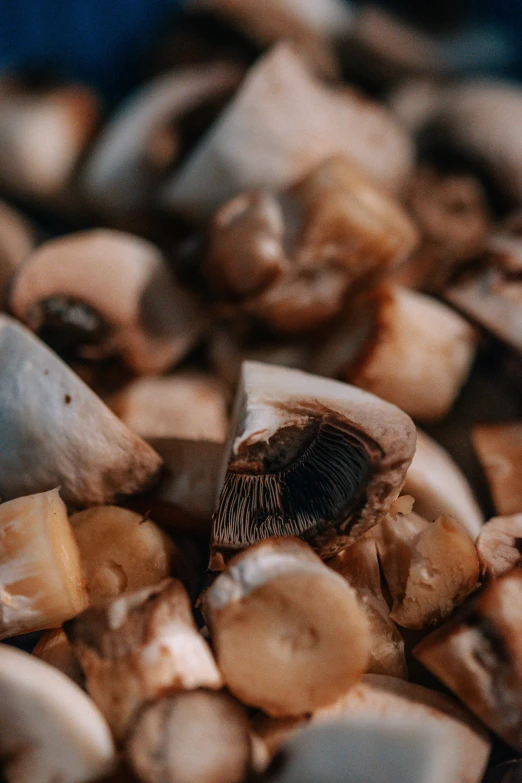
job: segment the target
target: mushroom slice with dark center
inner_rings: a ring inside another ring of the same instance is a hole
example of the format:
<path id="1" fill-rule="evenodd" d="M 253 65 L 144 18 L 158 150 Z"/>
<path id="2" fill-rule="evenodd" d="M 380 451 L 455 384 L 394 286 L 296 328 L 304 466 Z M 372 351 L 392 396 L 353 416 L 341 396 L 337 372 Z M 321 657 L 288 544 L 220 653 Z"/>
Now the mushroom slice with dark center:
<path id="1" fill-rule="evenodd" d="M 231 432 L 231 451 L 227 451 L 220 498 L 214 517 L 213 547 L 215 552 L 235 551 L 273 535 L 293 535 L 306 539 L 325 557 L 330 557 L 382 518 L 399 492 L 414 451 L 414 427 L 408 416 L 385 402 L 347 385 L 297 371 L 256 362 L 245 362 Z"/>

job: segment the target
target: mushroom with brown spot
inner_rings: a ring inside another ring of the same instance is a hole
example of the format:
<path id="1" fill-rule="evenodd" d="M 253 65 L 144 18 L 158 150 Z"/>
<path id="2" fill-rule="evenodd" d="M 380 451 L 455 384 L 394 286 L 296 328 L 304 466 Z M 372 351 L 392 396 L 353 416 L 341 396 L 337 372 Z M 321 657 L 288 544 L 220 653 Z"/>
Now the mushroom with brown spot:
<path id="1" fill-rule="evenodd" d="M 496 510 L 499 515 L 505 516 L 522 512 L 522 485 L 520 481 L 520 466 L 522 458 L 522 422 L 512 421 L 487 424 L 477 424 L 472 427 L 472 439 L 474 447 L 487 479 Z"/>
<path id="2" fill-rule="evenodd" d="M 510 516 L 494 517 L 485 524 L 482 529 L 476 543 L 482 574 L 489 578 L 497 578 L 522 563 L 522 513 Z"/>

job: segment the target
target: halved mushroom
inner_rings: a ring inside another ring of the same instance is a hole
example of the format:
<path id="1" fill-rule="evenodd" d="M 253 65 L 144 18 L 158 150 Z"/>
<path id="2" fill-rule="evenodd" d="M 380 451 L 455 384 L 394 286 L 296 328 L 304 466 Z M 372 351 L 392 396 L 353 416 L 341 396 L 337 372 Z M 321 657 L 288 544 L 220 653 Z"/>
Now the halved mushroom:
<path id="1" fill-rule="evenodd" d="M 230 691 L 246 704 L 262 708 L 268 714 L 281 717 L 304 714 L 333 701 L 361 676 L 367 664 L 370 645 L 369 625 L 355 592 L 341 576 L 325 566 L 309 546 L 297 539 L 275 538 L 257 545 L 236 556 L 204 595 L 216 658 L 226 684 Z"/>
<path id="2" fill-rule="evenodd" d="M 313 79 L 301 61 L 287 44 L 278 45 L 259 61 L 247 75 L 240 89 L 219 120 L 209 131 L 181 169 L 165 187 L 162 194 L 162 201 L 165 206 L 199 217 L 211 214 L 222 202 L 238 193 L 264 187 L 274 190 L 282 190 L 301 178 L 322 161 L 333 155 L 342 154 L 354 159 L 367 174 L 389 190 L 398 191 L 409 174 L 412 163 L 412 146 L 408 135 L 385 109 L 347 89 L 335 90 Z"/>
<path id="3" fill-rule="evenodd" d="M 111 502 L 117 494 L 130 494 L 144 487 L 159 470 L 161 459 L 145 442 L 128 430 L 86 385 L 50 350 L 25 328 L 10 318 L 0 315 L 0 483 L 0 496 L 6 500 L 60 486 L 63 499 L 73 505 L 88 505 Z"/>
<path id="4" fill-rule="evenodd" d="M 68 520 L 66 509 L 57 489 L 9 501 L 0 505 L 0 639 L 19 634 L 55 627 L 85 609 L 88 599 L 83 582 L 78 548 Z"/>
<path id="5" fill-rule="evenodd" d="M 522 458 L 522 422 L 515 421 L 492 424 L 477 424 L 472 429 L 472 440 L 476 452 L 486 476 L 497 513 L 504 516 L 522 512 L 522 484 L 520 480 L 520 466 Z"/>
<path id="6" fill-rule="evenodd" d="M 369 623 L 371 644 L 369 660 L 366 671 L 371 673 L 384 674 L 404 679 L 408 678 L 408 673 L 404 650 L 404 642 L 395 624 L 390 616 L 390 610 L 382 591 L 378 556 L 375 540 L 368 536 L 364 536 L 327 563 L 332 568 L 343 576 L 356 591 Z"/>
<path id="7" fill-rule="evenodd" d="M 414 655 L 447 686 L 490 728 L 518 751 L 522 750 L 522 569 L 515 568 L 497 579 L 491 580 L 477 597 L 467 603 L 458 616 L 424 639 L 414 650 Z"/>
<path id="8" fill-rule="evenodd" d="M 109 729 L 103 717 L 92 701 L 77 685 L 51 666 L 26 653 L 5 645 L 0 645 L 0 694 L 1 716 L 0 747 L 0 770 L 7 783 L 87 783 L 109 772 L 116 764 L 115 751 Z"/>
<path id="9" fill-rule="evenodd" d="M 10 306 L 14 315 L 26 323 L 49 343 L 91 358 L 120 354 L 131 369 L 138 374 L 162 372 L 182 359 L 198 340 L 206 323 L 206 317 L 190 293 L 177 286 L 160 251 L 152 243 L 133 235 L 108 229 L 95 229 L 70 235 L 44 243 L 27 260 L 13 280 L 10 296 Z"/>
<path id="10" fill-rule="evenodd" d="M 350 308 L 343 322 L 337 327 L 329 341 L 321 349 L 316 368 L 317 372 L 340 377 L 399 406 L 409 414 L 422 420 L 436 420 L 447 414 L 467 376 L 474 358 L 477 340 L 475 330 L 462 318 L 443 304 L 428 296 L 399 286 L 383 285 L 378 288 L 354 310 Z"/>
<path id="11" fill-rule="evenodd" d="M 494 517 L 484 525 L 477 540 L 476 545 L 482 573 L 489 578 L 497 578 L 522 563 L 522 513 L 510 516 Z"/>
<path id="12" fill-rule="evenodd" d="M 2 141 L 0 160 L 0 181 L 3 187 L 17 195 L 31 198 L 46 199 L 59 193 L 69 180 L 79 159 L 99 120 L 100 110 L 98 99 L 89 89 L 80 86 L 46 87 L 33 87 L 22 79 L 6 76 L 0 82 L 0 134 Z"/>
<path id="13" fill-rule="evenodd" d="M 484 518 L 465 476 L 448 452 L 422 431 L 417 428 L 417 438 L 416 451 L 406 477 L 403 489 L 404 493 L 411 495 L 415 498 L 415 512 L 430 521 L 443 514 L 455 518 L 474 541 L 477 537 L 484 522 Z"/>
<path id="14" fill-rule="evenodd" d="M 146 701 L 157 698 L 167 689 L 192 690 L 199 688 L 220 689 L 222 680 L 207 644 L 199 633 L 195 624 L 188 595 L 180 582 L 171 579 L 120 597 L 106 604 L 89 608 L 78 617 L 65 624 L 64 628 L 85 675 L 87 690 L 106 717 L 116 738 L 122 739 L 138 710 Z"/>
<path id="15" fill-rule="evenodd" d="M 34 244 L 33 230 L 22 216 L 16 211 L 5 203 L 0 202 L 0 309 L 4 309 L 7 299 L 7 286 L 14 272 L 30 253 Z"/>
<path id="16" fill-rule="evenodd" d="M 79 546 L 82 572 L 91 605 L 156 583 L 168 577 L 175 569 L 181 554 L 171 539 L 149 519 L 127 509 L 114 506 L 98 506 L 72 515 L 70 519 L 74 535 Z"/>
<path id="17" fill-rule="evenodd" d="M 414 451 L 415 427 L 407 415 L 385 402 L 348 385 L 295 370 L 245 361 L 230 433 L 230 444 L 222 467 L 221 492 L 214 518 L 212 552 L 226 555 L 271 536 L 294 535 L 308 540 L 323 558 L 332 557 L 382 518 L 398 495 Z"/>
<path id="18" fill-rule="evenodd" d="M 244 710 L 228 694 L 202 690 L 182 693 L 168 693 L 144 707 L 131 727 L 126 744 L 126 755 L 139 779 L 144 783 L 242 783 L 250 765 L 251 750 L 248 723 Z"/>
<path id="19" fill-rule="evenodd" d="M 95 207 L 114 213 L 131 213 L 151 207 L 156 189 L 165 173 L 180 153 L 183 140 L 180 126 L 187 115 L 219 100 L 224 101 L 239 83 L 242 72 L 237 66 L 225 63 L 212 63 L 201 67 L 184 68 L 161 75 L 140 90 L 113 116 L 100 135 L 83 171 L 82 178 L 83 187 Z M 159 157 L 160 133 L 164 142 L 161 147 L 161 161 Z"/>
<path id="20" fill-rule="evenodd" d="M 57 669 L 67 676 L 82 688 L 84 684 L 84 680 L 83 673 L 65 633 L 62 628 L 57 628 L 43 633 L 33 650 L 32 654 L 41 660 Z"/>
<path id="21" fill-rule="evenodd" d="M 406 628 L 421 629 L 438 622 L 448 616 L 478 586 L 479 574 L 479 563 L 475 546 L 466 532 L 452 517 L 442 516 L 430 523 L 418 515 L 411 513 L 388 514 L 382 522 L 372 530 L 370 535 L 375 538 L 384 576 L 393 600 L 391 618 Z"/>

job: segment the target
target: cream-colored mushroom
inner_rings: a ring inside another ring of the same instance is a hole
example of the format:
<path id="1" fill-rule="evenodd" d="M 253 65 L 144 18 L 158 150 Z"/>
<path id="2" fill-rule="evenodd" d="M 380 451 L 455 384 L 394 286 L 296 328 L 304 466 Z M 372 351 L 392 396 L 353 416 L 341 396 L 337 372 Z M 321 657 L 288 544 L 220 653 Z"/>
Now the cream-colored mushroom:
<path id="1" fill-rule="evenodd" d="M 0 496 L 5 500 L 59 486 L 64 501 L 73 505 L 87 505 L 110 502 L 117 494 L 129 494 L 143 488 L 157 472 L 161 463 L 160 457 L 141 439 L 129 431 L 84 383 L 50 350 L 25 328 L 10 318 L 0 316 L 0 484 Z"/>
<path id="2" fill-rule="evenodd" d="M 36 331 L 56 339 L 59 344 L 70 341 L 82 354 L 92 358 L 101 358 L 107 355 L 120 354 L 132 370 L 139 374 L 162 372 L 181 360 L 199 339 L 206 324 L 206 317 L 190 293 L 177 286 L 162 254 L 152 243 L 134 235 L 107 229 L 94 229 L 45 242 L 31 255 L 15 277 L 10 294 L 10 306 L 13 314 Z"/>
<path id="3" fill-rule="evenodd" d="M 89 89 L 78 86 L 32 89 L 22 82 L 10 77 L 4 77 L 0 82 L 0 133 L 2 140 L 0 159 L 0 181 L 5 188 L 19 196 L 41 199 L 51 198 L 62 190 L 72 175 L 81 155 L 99 120 L 100 110 L 98 99 Z"/>
<path id="4" fill-rule="evenodd" d="M 243 709 L 228 695 L 205 690 L 197 690 L 191 692 L 167 694 L 143 707 L 131 728 L 126 745 L 126 755 L 139 779 L 144 783 L 242 783 L 249 768 L 251 752 L 248 722 Z"/>
<path id="5" fill-rule="evenodd" d="M 480 594 L 468 603 L 455 620 L 449 622 L 424 639 L 414 650 L 414 655 L 462 700 L 464 704 L 495 732 L 518 751 L 522 750 L 522 569 L 515 568 L 497 579 L 491 580 Z"/>
<path id="6" fill-rule="evenodd" d="M 304 714 L 333 701 L 359 678 L 366 668 L 370 646 L 369 626 L 355 592 L 341 576 L 325 566 L 309 546 L 297 539 L 274 538 L 250 548 L 233 559 L 225 572 L 219 576 L 206 593 L 205 601 L 216 658 L 226 684 L 230 691 L 246 704 L 259 707 L 269 714 L 280 717 Z"/>
<path id="7" fill-rule="evenodd" d="M 520 467 L 522 456 L 522 422 L 513 421 L 493 424 L 478 424 L 472 427 L 472 440 L 476 452 L 486 476 L 497 513 L 503 516 L 522 512 L 522 484 L 520 480 Z"/>
<path id="8" fill-rule="evenodd" d="M 465 476 L 446 450 L 422 431 L 417 428 L 417 438 L 416 451 L 407 473 L 403 491 L 415 498 L 415 509 L 418 514 L 429 520 L 433 520 L 442 514 L 454 517 L 467 532 L 472 540 L 476 539 L 483 525 L 484 518 Z"/>
<path id="9" fill-rule="evenodd" d="M 408 673 L 404 650 L 404 642 L 395 624 L 390 616 L 390 610 L 382 591 L 379 564 L 375 539 L 365 535 L 331 560 L 327 564 L 343 576 L 356 591 L 370 626 L 370 654 L 366 672 L 384 674 L 404 679 L 408 678 Z"/>
<path id="10" fill-rule="evenodd" d="M 65 783 L 87 783 L 109 772 L 116 763 L 115 751 L 109 729 L 103 717 L 92 701 L 78 686 L 51 666 L 26 653 L 5 645 L 0 645 L 0 694 L 1 716 L 0 747 L 0 770 L 8 783 L 54 783 L 59 780 Z"/>
<path id="11" fill-rule="evenodd" d="M 403 129 L 385 109 L 347 89 L 335 90 L 313 79 L 301 61 L 287 44 L 279 44 L 258 62 L 247 75 L 238 93 L 183 166 L 165 186 L 162 195 L 163 205 L 201 217 L 210 214 L 219 204 L 238 193 L 261 187 L 277 190 L 284 189 L 305 175 L 323 160 L 337 154 L 343 154 L 355 160 L 368 175 L 392 191 L 400 190 L 412 166 L 412 148 L 410 139 Z"/>
<path id="12" fill-rule="evenodd" d="M 220 480 L 220 495 L 214 518 L 212 552 L 227 555 L 273 535 L 295 535 L 307 539 L 323 558 L 332 557 L 382 518 L 398 495 L 414 451 L 415 429 L 408 416 L 386 402 L 348 385 L 294 370 L 253 362 L 245 362 Z"/>
<path id="13" fill-rule="evenodd" d="M 113 213 L 130 213 L 151 207 L 155 192 L 164 171 L 180 153 L 180 140 L 176 125 L 191 111 L 221 98 L 225 100 L 239 83 L 242 72 L 237 66 L 225 63 L 212 63 L 196 67 L 182 68 L 157 77 L 142 88 L 112 117 L 101 133 L 85 165 L 82 175 L 82 185 L 94 207 Z M 170 128 L 172 136 L 170 152 L 160 168 L 149 159 L 151 145 L 157 134 Z"/>
<path id="14" fill-rule="evenodd" d="M 82 572 L 91 605 L 156 583 L 168 577 L 175 569 L 181 554 L 171 539 L 152 521 L 130 510 L 113 506 L 99 506 L 73 514 L 70 519 L 74 535 L 79 546 Z"/>
<path id="15" fill-rule="evenodd" d="M 66 509 L 57 489 L 9 501 L 0 505 L 0 639 L 15 635 L 58 626 L 87 607 L 88 599 L 83 582 L 78 548 L 68 520 Z"/>
<path id="16" fill-rule="evenodd" d="M 7 297 L 7 286 L 14 272 L 30 253 L 34 244 L 33 230 L 28 223 L 15 209 L 0 201 L 0 309 L 4 309 Z"/>
<path id="17" fill-rule="evenodd" d="M 102 605 L 92 607 L 65 625 L 65 630 L 85 675 L 87 690 L 106 717 L 116 738 L 123 738 L 139 708 L 147 701 L 158 698 L 166 689 L 191 690 L 199 688 L 219 689 L 222 685 L 222 679 L 207 644 L 198 631 L 194 621 L 189 598 L 182 584 L 176 580 L 171 579 L 120 597 Z"/>
<path id="18" fill-rule="evenodd" d="M 57 669 L 66 675 L 82 688 L 84 684 L 84 679 L 81 668 L 75 657 L 71 646 L 65 633 L 62 628 L 57 628 L 43 633 L 33 650 L 32 654 L 41 660 Z"/>
<path id="19" fill-rule="evenodd" d="M 509 571 L 516 566 L 520 565 L 522 561 L 522 513 L 510 516 L 494 517 L 484 525 L 477 540 L 476 545 L 482 573 L 489 578 L 496 578 Z"/>

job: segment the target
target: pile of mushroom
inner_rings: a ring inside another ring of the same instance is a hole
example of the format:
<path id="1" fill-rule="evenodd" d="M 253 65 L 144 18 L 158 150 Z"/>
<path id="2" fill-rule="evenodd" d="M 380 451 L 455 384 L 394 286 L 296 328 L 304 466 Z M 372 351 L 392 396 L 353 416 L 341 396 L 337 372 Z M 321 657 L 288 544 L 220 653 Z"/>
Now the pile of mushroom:
<path id="1" fill-rule="evenodd" d="M 187 10 L 140 85 L 111 113 L 88 86 L 32 83 L 21 73 L 0 78 L 0 337 L 0 779 L 10 783 L 356 783 L 510 783 L 522 768 L 522 142 L 522 91 L 516 86 L 459 77 L 445 44 L 381 11 L 330 0 L 197 0 Z"/>

